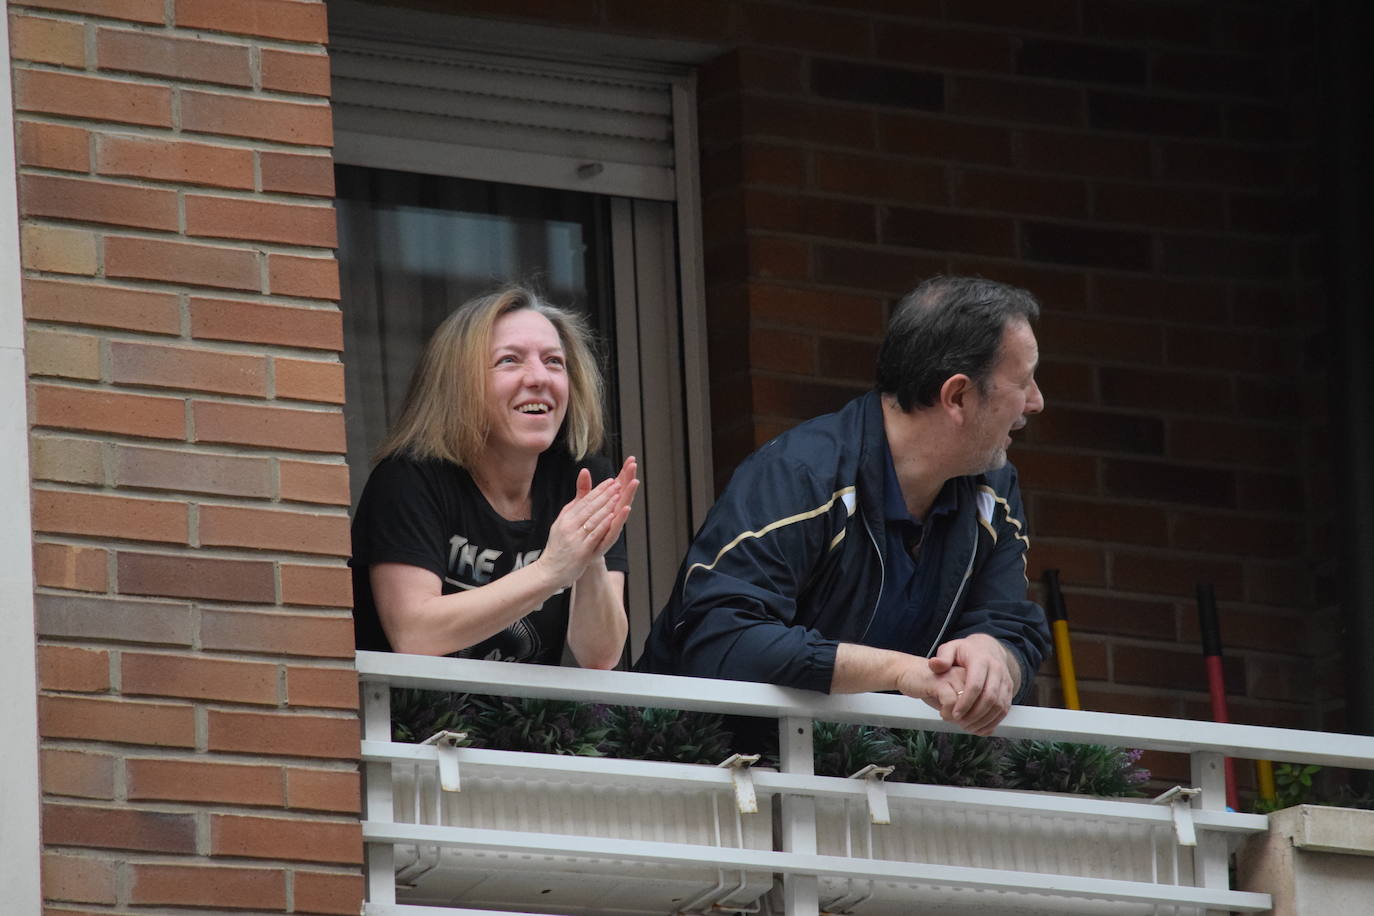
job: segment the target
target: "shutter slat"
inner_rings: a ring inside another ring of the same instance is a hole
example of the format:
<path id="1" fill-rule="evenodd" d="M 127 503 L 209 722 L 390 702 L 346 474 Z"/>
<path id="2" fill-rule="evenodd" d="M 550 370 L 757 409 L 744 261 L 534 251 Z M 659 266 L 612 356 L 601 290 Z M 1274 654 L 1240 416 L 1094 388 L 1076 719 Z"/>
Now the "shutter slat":
<path id="1" fill-rule="evenodd" d="M 467 147 L 522 151 L 553 157 L 663 169 L 673 167 L 672 88 L 667 76 L 542 61 L 534 63 L 461 51 L 421 53 L 406 47 L 343 39 L 331 49 L 335 127 L 352 134 L 374 133 L 402 140 L 449 142 Z"/>

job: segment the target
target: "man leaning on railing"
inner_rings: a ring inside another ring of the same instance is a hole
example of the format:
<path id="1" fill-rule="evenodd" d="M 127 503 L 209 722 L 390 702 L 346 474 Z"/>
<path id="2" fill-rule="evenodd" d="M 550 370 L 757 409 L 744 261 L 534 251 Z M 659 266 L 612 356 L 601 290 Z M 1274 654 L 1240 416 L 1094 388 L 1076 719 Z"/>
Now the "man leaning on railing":
<path id="1" fill-rule="evenodd" d="M 1014 703 L 1026 699 L 1049 640 L 1043 609 L 1027 599 L 1025 554 L 1029 544 L 1015 469 L 1006 461 L 1012 433 L 1045 407 L 1035 379 L 1039 351 L 1031 327 L 1040 307 L 1028 291 L 977 278 L 936 277 L 921 284 L 895 307 L 879 357 L 876 388 L 829 415 L 804 423 L 771 441 L 743 462 L 697 534 L 681 568 L 671 598 L 651 630 L 639 668 L 649 672 L 763 682 L 830 692 L 897 691 L 925 702 L 968 732 L 987 736 Z"/>

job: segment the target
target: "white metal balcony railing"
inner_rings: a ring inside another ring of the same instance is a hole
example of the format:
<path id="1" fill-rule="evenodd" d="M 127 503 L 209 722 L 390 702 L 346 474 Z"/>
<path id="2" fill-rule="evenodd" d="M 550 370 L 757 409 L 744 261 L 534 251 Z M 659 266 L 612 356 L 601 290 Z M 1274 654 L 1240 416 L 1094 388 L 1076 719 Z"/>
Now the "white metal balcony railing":
<path id="1" fill-rule="evenodd" d="M 923 704 L 904 697 L 874 694 L 833 696 L 750 683 L 363 652 L 356 656 L 363 692 L 367 916 L 441 916 L 510 914 L 839 913 L 892 916 L 928 909 L 945 914 L 1138 914 L 1269 910 L 1270 896 L 1230 889 L 1228 854 L 1247 834 L 1265 831 L 1267 817 L 1224 810 L 1224 756 L 1374 769 L 1374 737 L 1028 707 L 1015 707 L 998 729 L 998 736 L 1102 744 L 1191 754 L 1193 785 L 1162 802 L 891 783 L 862 773 L 847 779 L 812 776 L 812 720 L 956 731 Z M 390 686 L 771 716 L 780 720 L 780 771 L 612 759 L 545 755 L 390 742 Z"/>

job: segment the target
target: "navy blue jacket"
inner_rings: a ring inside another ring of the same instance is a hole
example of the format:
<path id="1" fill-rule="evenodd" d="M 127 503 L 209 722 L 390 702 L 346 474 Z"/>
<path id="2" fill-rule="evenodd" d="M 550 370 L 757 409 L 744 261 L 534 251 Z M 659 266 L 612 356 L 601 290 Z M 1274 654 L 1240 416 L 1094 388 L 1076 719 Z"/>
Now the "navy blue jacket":
<path id="1" fill-rule="evenodd" d="M 804 423 L 770 441 L 741 464 L 700 528 L 682 565 L 671 598 L 654 623 L 638 667 L 649 672 L 762 682 L 829 692 L 839 642 L 861 643 L 875 612 L 883 584 L 885 444 L 880 395 L 872 391 L 835 412 Z M 927 657 L 942 643 L 978 632 L 994 636 L 1021 661 L 1022 684 L 1015 701 L 1025 700 L 1050 641 L 1043 610 L 1026 597 L 1025 553 L 1029 545 L 1014 468 L 1009 465 L 982 475 L 955 478 L 957 510 L 929 519 L 921 550 L 938 568 L 937 606 L 923 631 L 905 651 Z"/>

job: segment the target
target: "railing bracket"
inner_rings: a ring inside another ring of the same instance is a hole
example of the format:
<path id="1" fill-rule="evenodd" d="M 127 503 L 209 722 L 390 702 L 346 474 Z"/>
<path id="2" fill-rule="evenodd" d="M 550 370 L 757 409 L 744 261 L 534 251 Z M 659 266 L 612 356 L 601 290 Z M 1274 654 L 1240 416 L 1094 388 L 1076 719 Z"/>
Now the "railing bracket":
<path id="1" fill-rule="evenodd" d="M 864 780 L 870 817 L 872 824 L 887 825 L 891 823 L 891 818 L 886 789 L 883 780 L 894 771 L 894 766 L 880 766 L 869 764 L 849 777 Z"/>
<path id="2" fill-rule="evenodd" d="M 1176 835 L 1179 845 L 1193 847 L 1197 846 L 1197 838 L 1193 820 L 1191 802 L 1193 798 L 1200 795 L 1203 790 L 1195 787 L 1189 788 L 1174 786 L 1152 800 L 1153 804 L 1166 804 L 1170 806 Z"/>
<path id="3" fill-rule="evenodd" d="M 421 744 L 434 746 L 437 754 L 439 780 L 441 789 L 447 792 L 460 792 L 460 780 L 458 754 L 458 748 L 467 737 L 467 733 L 454 731 L 440 731 L 424 740 Z"/>
<path id="4" fill-rule="evenodd" d="M 738 810 L 740 814 L 752 814 L 758 812 L 758 803 L 751 770 L 749 768 L 761 758 L 758 754 L 750 755 L 734 754 L 719 764 L 719 766 L 730 770 Z"/>

